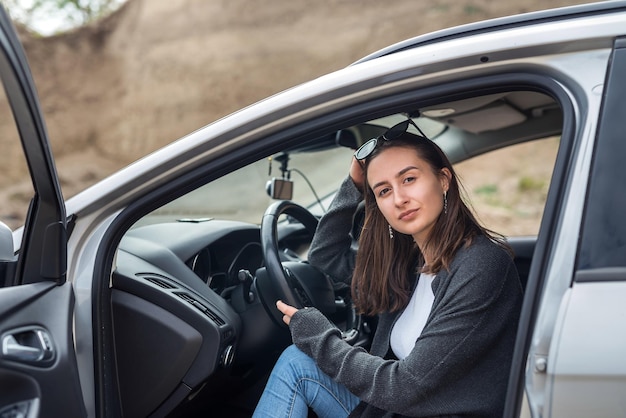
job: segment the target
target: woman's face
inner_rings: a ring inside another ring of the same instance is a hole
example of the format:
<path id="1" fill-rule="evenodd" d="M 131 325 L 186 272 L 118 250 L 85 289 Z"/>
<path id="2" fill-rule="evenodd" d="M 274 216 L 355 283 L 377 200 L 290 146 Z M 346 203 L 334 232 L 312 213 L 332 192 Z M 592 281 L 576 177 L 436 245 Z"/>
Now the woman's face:
<path id="1" fill-rule="evenodd" d="M 421 249 L 429 233 L 443 209 L 443 194 L 448 188 L 450 173 L 448 169 L 444 168 L 439 175 L 435 174 L 429 164 L 418 156 L 416 151 L 412 148 L 404 147 L 394 147 L 383 150 L 369 162 L 367 174 L 368 185 L 373 191 L 378 207 L 389 224 L 393 229 L 404 234 L 412 235 L 415 241 Z"/>

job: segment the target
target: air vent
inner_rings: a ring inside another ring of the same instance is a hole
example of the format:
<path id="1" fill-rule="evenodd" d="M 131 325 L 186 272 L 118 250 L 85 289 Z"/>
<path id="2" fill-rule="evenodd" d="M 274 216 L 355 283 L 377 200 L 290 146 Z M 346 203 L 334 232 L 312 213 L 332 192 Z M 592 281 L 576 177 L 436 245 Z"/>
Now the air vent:
<path id="1" fill-rule="evenodd" d="M 164 277 L 153 274 L 147 273 L 137 273 L 136 275 L 140 277 L 142 277 L 152 283 L 162 288 L 167 289 L 173 289 L 177 287 L 170 282 L 170 281 L 165 278 Z"/>
<path id="2" fill-rule="evenodd" d="M 198 302 L 196 300 L 189 295 L 185 293 L 176 293 L 177 296 L 191 304 L 194 305 L 194 302 Z"/>
<path id="3" fill-rule="evenodd" d="M 199 310 L 209 318 L 216 324 L 219 326 L 225 325 L 225 322 L 217 315 L 205 306 L 190 295 L 186 293 L 175 292 L 175 294 Z"/>

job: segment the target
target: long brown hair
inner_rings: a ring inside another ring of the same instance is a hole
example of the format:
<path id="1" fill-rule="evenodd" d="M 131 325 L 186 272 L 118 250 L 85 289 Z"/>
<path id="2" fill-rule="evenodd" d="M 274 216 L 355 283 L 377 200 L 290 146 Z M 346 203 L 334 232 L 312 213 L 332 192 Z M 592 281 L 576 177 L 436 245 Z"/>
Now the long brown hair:
<path id="1" fill-rule="evenodd" d="M 365 161 L 364 169 L 365 177 L 365 219 L 359 240 L 359 249 L 352 281 L 352 293 L 356 308 L 360 313 L 370 315 L 399 310 L 406 306 L 411 296 L 414 278 L 418 271 L 435 274 L 442 269 L 448 269 L 457 250 L 463 245 L 469 245 L 474 237 L 484 235 L 508 249 L 502 237 L 481 226 L 464 200 L 460 183 L 450 161 L 440 148 L 431 140 L 409 133 L 405 133 L 398 138 L 387 141 L 379 140 L 378 146 Z M 423 265 L 423 256 L 411 236 L 394 231 L 394 237 L 390 238 L 389 225 L 379 209 L 373 192 L 367 185 L 367 173 L 370 161 L 382 152 L 393 147 L 402 147 L 414 150 L 420 158 L 427 162 L 435 175 L 440 176 L 444 175 L 442 169 L 447 168 L 450 173 L 446 213 L 442 210 L 427 239 L 425 246 L 433 259 L 427 267 Z"/>

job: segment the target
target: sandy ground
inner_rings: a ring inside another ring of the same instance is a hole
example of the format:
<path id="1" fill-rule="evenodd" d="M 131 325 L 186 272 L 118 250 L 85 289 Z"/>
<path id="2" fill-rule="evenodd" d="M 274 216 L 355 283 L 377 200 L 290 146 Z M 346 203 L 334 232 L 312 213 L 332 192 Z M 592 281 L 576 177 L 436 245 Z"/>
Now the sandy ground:
<path id="1" fill-rule="evenodd" d="M 238 0 L 129 0 L 125 6 L 107 19 L 73 32 L 46 38 L 37 38 L 25 33 L 21 35 L 39 93 L 65 198 L 69 197 L 123 166 L 176 139 L 229 113 L 272 94 L 346 65 L 378 49 L 413 36 L 460 24 L 517 13 L 582 3 L 574 0 L 476 0 L 468 1 L 446 0 L 322 0 L 318 1 Z M 5 169 L 0 189 L 4 196 L 3 217 L 19 222 L 29 185 L 22 167 L 15 162 L 18 151 L 12 142 L 10 122 L 0 118 L 0 163 Z M 474 167 L 476 188 L 489 181 L 490 165 L 482 163 Z"/>

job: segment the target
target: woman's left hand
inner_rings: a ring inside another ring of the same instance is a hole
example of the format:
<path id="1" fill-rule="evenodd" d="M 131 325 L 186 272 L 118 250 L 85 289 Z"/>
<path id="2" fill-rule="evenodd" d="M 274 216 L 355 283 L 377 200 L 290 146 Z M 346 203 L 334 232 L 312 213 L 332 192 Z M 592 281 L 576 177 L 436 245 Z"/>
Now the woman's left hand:
<path id="1" fill-rule="evenodd" d="M 288 305 L 283 302 L 279 300 L 275 303 L 279 311 L 281 311 L 284 315 L 283 317 L 283 321 L 288 325 L 289 325 L 291 318 L 298 310 L 298 309 L 292 306 Z"/>

